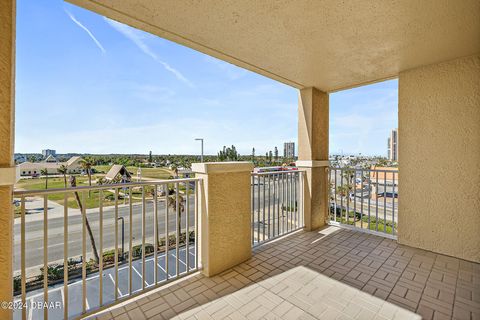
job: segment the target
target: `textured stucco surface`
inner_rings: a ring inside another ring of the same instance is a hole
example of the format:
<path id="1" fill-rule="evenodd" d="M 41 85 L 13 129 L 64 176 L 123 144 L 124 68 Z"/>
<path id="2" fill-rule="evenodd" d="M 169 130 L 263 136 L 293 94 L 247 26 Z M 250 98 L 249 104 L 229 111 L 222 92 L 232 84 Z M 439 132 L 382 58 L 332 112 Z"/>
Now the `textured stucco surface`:
<path id="1" fill-rule="evenodd" d="M 234 163 L 230 163 L 233 172 L 217 172 L 195 175 L 202 179 L 202 184 L 200 201 L 201 215 L 201 250 L 203 271 L 206 276 L 213 276 L 251 258 L 251 172 L 253 168 L 253 163 L 243 172 L 239 172 Z M 245 164 L 240 161 L 239 166 L 244 168 Z"/>
<path id="2" fill-rule="evenodd" d="M 15 13 L 15 1 L 11 0 L 0 1 L 0 167 L 9 167 L 13 166 L 14 104 L 14 65 Z M 12 267 L 13 263 L 12 248 L 13 213 L 12 204 L 12 186 L 0 186 L 0 301 L 12 301 Z M 0 319 L 9 319 L 11 316 L 11 310 L 0 308 Z"/>
<path id="3" fill-rule="evenodd" d="M 414 69 L 400 74 L 399 81 L 399 195 L 399 214 L 398 239 L 400 243 L 433 251 L 480 263 L 480 55 Z"/>
<path id="4" fill-rule="evenodd" d="M 315 87 L 327 92 L 396 76 L 399 72 L 418 67 L 480 52 L 480 1 L 476 0 L 408 0 L 396 1 L 374 0 L 347 1 L 329 0 L 265 1 L 251 0 L 167 1 L 145 0 L 66 0 L 114 19 L 131 25 L 299 88 Z"/>
<path id="5" fill-rule="evenodd" d="M 298 161 L 319 161 L 328 160 L 329 146 L 329 98 L 328 94 L 315 88 L 306 88 L 299 91 L 298 126 Z M 304 167 L 300 169 L 305 171 L 304 180 L 304 218 L 306 230 L 314 230 L 324 225 L 328 208 L 327 193 L 327 174 L 324 167 Z"/>

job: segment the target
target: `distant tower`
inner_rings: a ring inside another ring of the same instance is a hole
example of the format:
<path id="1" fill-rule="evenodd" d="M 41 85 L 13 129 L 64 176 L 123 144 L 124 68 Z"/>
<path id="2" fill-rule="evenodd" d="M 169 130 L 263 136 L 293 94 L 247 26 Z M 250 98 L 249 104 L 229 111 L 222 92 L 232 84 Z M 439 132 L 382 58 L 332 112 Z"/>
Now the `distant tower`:
<path id="1" fill-rule="evenodd" d="M 46 158 L 51 155 L 51 156 L 56 157 L 56 150 L 48 149 L 43 149 L 42 152 L 43 157 Z"/>
<path id="2" fill-rule="evenodd" d="M 391 130 L 390 136 L 388 139 L 388 159 L 392 161 L 398 161 L 399 156 L 398 151 L 398 128 L 394 128 L 396 129 Z"/>
<path id="3" fill-rule="evenodd" d="M 294 159 L 295 157 L 295 143 L 293 142 L 285 142 L 284 145 L 284 158 Z"/>

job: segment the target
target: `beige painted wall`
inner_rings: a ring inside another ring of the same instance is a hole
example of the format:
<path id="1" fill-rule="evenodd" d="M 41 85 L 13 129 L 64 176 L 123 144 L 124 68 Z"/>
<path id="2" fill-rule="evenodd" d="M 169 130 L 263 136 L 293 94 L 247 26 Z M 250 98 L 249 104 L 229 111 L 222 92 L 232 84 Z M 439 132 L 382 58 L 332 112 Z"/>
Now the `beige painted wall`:
<path id="1" fill-rule="evenodd" d="M 13 159 L 14 127 L 14 90 L 15 28 L 15 0 L 8 0 L 6 1 L 0 1 L 0 168 L 8 168 L 14 165 Z M 12 261 L 13 260 L 12 249 L 13 212 L 12 205 L 12 185 L 0 186 L 0 301 L 12 301 Z M 0 319 L 9 319 L 11 316 L 11 310 L 0 308 Z"/>
<path id="2" fill-rule="evenodd" d="M 401 158 L 399 165 L 399 218 L 398 241 L 401 243 L 473 261 L 480 262 L 480 55 L 464 58 L 419 68 L 401 73 L 399 77 L 399 151 Z"/>
<path id="3" fill-rule="evenodd" d="M 213 276 L 247 260 L 251 257 L 251 173 L 254 164 L 250 162 L 224 162 L 214 163 L 192 163 L 192 169 L 201 180 L 199 205 L 200 211 L 200 226 L 199 230 L 202 271 L 206 276 Z"/>

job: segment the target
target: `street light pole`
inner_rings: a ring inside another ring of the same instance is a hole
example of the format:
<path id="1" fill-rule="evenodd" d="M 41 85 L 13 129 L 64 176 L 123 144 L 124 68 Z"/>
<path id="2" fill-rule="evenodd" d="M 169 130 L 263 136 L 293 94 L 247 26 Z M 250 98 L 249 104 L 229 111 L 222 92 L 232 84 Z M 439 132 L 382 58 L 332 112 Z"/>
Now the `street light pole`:
<path id="1" fill-rule="evenodd" d="M 201 141 L 201 162 L 204 162 L 204 139 L 202 138 L 197 138 L 194 140 L 199 141 Z"/>

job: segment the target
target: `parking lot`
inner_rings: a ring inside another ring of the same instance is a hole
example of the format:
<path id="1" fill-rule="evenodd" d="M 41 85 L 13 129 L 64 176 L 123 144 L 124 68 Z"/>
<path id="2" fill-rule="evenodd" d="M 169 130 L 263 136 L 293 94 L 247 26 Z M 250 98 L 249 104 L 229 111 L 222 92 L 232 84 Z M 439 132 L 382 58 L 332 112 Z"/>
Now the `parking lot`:
<path id="1" fill-rule="evenodd" d="M 112 303 L 115 298 L 115 268 L 110 268 L 103 271 L 101 276 L 98 272 L 87 275 L 86 286 L 87 311 L 94 309 L 99 307 L 100 284 L 99 277 L 102 276 L 103 284 L 102 296 L 104 305 Z M 157 283 L 167 280 L 165 253 L 161 254 L 159 252 L 156 267 L 152 256 L 145 259 L 145 274 L 142 280 L 142 261 L 141 259 L 132 262 L 132 293 L 142 290 L 142 281 L 145 283 L 145 287 L 155 286 L 154 279 L 155 266 L 158 273 Z M 65 297 L 63 284 L 58 284 L 49 288 L 48 295 L 48 303 L 52 306 L 48 311 L 48 315 L 49 319 L 63 319 Z M 82 310 L 82 279 L 73 279 L 68 285 L 68 309 L 69 317 L 77 316 L 81 314 Z M 43 289 L 28 292 L 26 311 L 27 315 L 27 319 L 43 319 L 43 315 L 44 309 L 38 306 L 44 303 Z M 187 252 L 186 248 L 180 248 L 178 256 L 179 260 L 178 266 L 178 274 L 176 268 L 176 249 L 170 250 L 168 254 L 168 279 L 174 278 L 179 274 L 183 274 L 187 271 L 186 260 Z M 128 263 L 119 265 L 118 272 L 118 297 L 120 298 L 129 295 L 129 268 Z M 190 271 L 195 268 L 195 250 L 194 246 L 190 246 L 188 251 L 189 267 Z M 18 309 L 14 311 L 14 319 L 21 319 L 22 311 Z M 20 301 L 20 295 L 15 298 Z"/>

